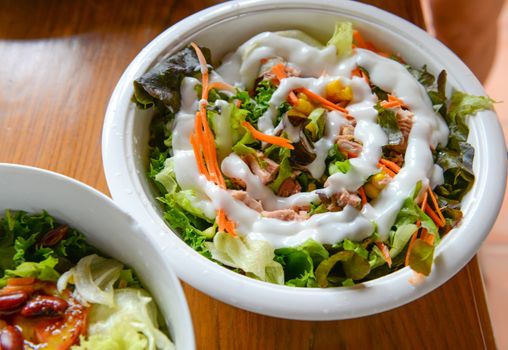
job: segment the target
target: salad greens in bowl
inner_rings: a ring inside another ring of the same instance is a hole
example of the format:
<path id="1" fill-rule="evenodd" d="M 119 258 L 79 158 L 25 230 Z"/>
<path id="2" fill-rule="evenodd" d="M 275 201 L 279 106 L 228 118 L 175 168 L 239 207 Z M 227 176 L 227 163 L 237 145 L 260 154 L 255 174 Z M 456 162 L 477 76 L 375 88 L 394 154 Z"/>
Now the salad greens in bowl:
<path id="1" fill-rule="evenodd" d="M 167 265 L 132 219 L 121 211 L 106 197 L 94 190 L 66 177 L 34 168 L 0 163 L 0 251 L 0 346 L 10 349 L 111 349 L 168 350 L 178 348 L 194 348 L 192 326 L 184 296 L 178 281 Z"/>
<path id="2" fill-rule="evenodd" d="M 360 316 L 401 305 L 433 289 L 457 272 L 473 255 L 490 228 L 499 209 L 503 187 L 487 181 L 487 177 L 505 178 L 503 139 L 493 110 L 493 103 L 464 65 L 448 50 L 420 30 L 402 20 L 367 6 L 346 2 L 328 8 L 324 2 L 284 1 L 278 9 L 263 1 L 247 1 L 234 6 L 221 5 L 201 13 L 199 26 L 190 18 L 174 26 L 145 48 L 126 71 L 110 101 L 104 129 L 104 154 L 107 177 L 114 199 L 152 230 L 154 239 L 178 256 L 174 261 L 177 273 L 189 283 L 221 299 L 250 310 L 288 318 L 333 319 Z M 230 41 L 218 40 L 216 36 L 235 27 L 241 28 Z M 221 281 L 216 287 L 205 282 L 207 274 Z M 484 220 L 480 223 L 471 220 L 481 210 Z M 483 211 L 490 204 L 492 212 Z"/>

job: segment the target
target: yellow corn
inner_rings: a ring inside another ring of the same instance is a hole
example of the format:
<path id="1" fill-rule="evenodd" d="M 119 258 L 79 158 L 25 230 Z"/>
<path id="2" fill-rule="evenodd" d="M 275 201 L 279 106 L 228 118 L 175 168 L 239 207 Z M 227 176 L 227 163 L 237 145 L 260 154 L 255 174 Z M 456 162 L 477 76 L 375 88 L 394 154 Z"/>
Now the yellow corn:
<path id="1" fill-rule="evenodd" d="M 298 94 L 297 92 L 297 97 L 298 99 L 302 99 L 308 101 L 309 101 L 309 99 L 307 95 L 301 92 L 299 92 Z"/>
<path id="2" fill-rule="evenodd" d="M 378 197 L 380 192 L 380 190 L 375 186 L 371 183 L 369 183 L 371 182 L 367 183 L 363 186 L 366 194 L 370 199 L 374 199 Z"/>
<path id="3" fill-rule="evenodd" d="M 380 172 L 372 176 L 371 180 L 370 181 L 376 188 L 380 190 L 384 189 L 385 186 L 386 188 L 386 184 L 384 183 L 383 182 L 386 176 L 384 172 Z"/>
<path id="4" fill-rule="evenodd" d="M 299 98 L 298 100 L 298 104 L 295 106 L 293 108 L 302 113 L 306 115 L 308 115 L 313 111 L 314 107 L 309 101 L 302 98 Z"/>
<path id="5" fill-rule="evenodd" d="M 352 90 L 350 86 L 344 86 L 340 80 L 334 80 L 326 85 L 325 90 L 326 98 L 331 101 L 335 103 L 342 101 L 351 101 L 353 97 Z"/>

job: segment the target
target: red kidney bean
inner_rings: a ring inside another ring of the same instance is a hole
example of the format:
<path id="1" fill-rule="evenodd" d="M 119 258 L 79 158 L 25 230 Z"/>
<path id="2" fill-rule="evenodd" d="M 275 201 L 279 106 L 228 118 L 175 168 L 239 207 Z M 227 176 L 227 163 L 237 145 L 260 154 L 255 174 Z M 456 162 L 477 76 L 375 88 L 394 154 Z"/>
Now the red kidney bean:
<path id="1" fill-rule="evenodd" d="M 63 225 L 49 231 L 42 236 L 38 241 L 38 245 L 42 246 L 46 246 L 48 247 L 53 246 L 57 244 L 66 236 L 69 227 L 67 225 Z"/>
<path id="2" fill-rule="evenodd" d="M 0 330 L 0 349 L 5 350 L 23 350 L 24 346 L 23 336 L 20 331 L 16 328 L 10 325 L 9 325 L 4 328 Z"/>
<path id="3" fill-rule="evenodd" d="M 24 291 L 19 290 L 17 291 L 13 291 L 5 293 L 0 293 L 0 314 L 4 312 L 13 310 L 19 307 L 28 300 L 28 294 Z"/>
<path id="4" fill-rule="evenodd" d="M 23 307 L 20 312 L 21 316 L 27 317 L 50 316 L 62 316 L 68 306 L 67 302 L 59 297 L 46 295 L 38 295 L 28 301 Z"/>

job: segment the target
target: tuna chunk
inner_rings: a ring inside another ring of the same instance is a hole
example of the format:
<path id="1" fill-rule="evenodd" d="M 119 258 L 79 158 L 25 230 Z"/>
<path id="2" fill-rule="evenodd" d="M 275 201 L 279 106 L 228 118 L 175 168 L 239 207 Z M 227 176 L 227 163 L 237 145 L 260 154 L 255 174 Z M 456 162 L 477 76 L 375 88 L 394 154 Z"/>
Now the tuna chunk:
<path id="1" fill-rule="evenodd" d="M 307 219 L 308 217 L 307 213 L 303 211 L 299 212 L 297 212 L 291 209 L 280 209 L 282 210 L 268 211 L 263 211 L 262 214 L 264 217 L 277 219 L 285 221 L 295 221 L 293 220 L 299 221 Z"/>
<path id="2" fill-rule="evenodd" d="M 228 192 L 230 192 L 233 198 L 242 202 L 247 206 L 250 208 L 259 212 L 263 212 L 263 208 L 260 202 L 250 197 L 248 193 L 244 191 L 231 190 Z"/>
<path id="3" fill-rule="evenodd" d="M 336 143 L 338 148 L 341 152 L 349 157 L 356 156 L 360 154 L 362 150 L 362 144 L 354 139 L 354 126 L 349 124 L 341 126 L 340 133 L 337 139 Z"/>
<path id="4" fill-rule="evenodd" d="M 361 206 L 361 198 L 357 194 L 351 193 L 344 191 L 340 193 L 333 194 L 331 198 L 321 194 L 320 197 L 322 203 L 326 205 L 327 210 L 334 212 L 344 210 L 342 209 L 348 205 L 358 208 Z"/>
<path id="5" fill-rule="evenodd" d="M 281 196 L 282 197 L 288 197 L 294 194 L 301 192 L 301 186 L 297 180 L 293 178 L 290 177 L 283 181 L 279 188 L 277 195 Z"/>
<path id="6" fill-rule="evenodd" d="M 264 155 L 262 152 L 258 152 L 256 156 L 250 155 L 245 156 L 242 158 L 249 167 L 253 174 L 259 177 L 262 183 L 266 184 L 270 182 L 275 178 L 279 168 L 278 164 Z M 261 162 L 263 166 L 260 165 L 260 161 Z"/>

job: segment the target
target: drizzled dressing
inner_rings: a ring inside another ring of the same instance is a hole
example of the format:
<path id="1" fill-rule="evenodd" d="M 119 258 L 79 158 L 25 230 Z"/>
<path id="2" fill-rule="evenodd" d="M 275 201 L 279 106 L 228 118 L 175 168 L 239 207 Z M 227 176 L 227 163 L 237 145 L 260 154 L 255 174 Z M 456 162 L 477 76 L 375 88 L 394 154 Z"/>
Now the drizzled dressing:
<path id="1" fill-rule="evenodd" d="M 303 76 L 315 76 L 320 78 L 306 78 L 294 77 L 283 79 L 271 98 L 269 110 L 257 121 L 260 131 L 267 134 L 274 134 L 280 126 L 274 124 L 277 108 L 286 99 L 289 92 L 297 88 L 304 87 L 322 96 L 326 84 L 339 78 L 344 85 L 352 86 L 354 100 L 345 108 L 357 120 L 354 137 L 363 143 L 362 153 L 356 158 L 350 159 L 351 169 L 345 174 L 339 172 L 329 177 L 324 188 L 304 193 L 298 193 L 286 198 L 278 197 L 253 174 L 246 163 L 233 152 L 222 160 L 221 169 L 226 176 L 244 180 L 249 195 L 262 203 L 264 210 L 275 210 L 307 205 L 318 200 L 318 192 L 329 196 L 343 191 L 356 192 L 370 176 L 378 172 L 377 164 L 382 154 L 382 148 L 387 142 L 386 134 L 376 122 L 377 112 L 374 108 L 377 99 L 363 79 L 356 77 L 350 79 L 352 70 L 359 65 L 369 71 L 371 82 L 403 100 L 413 113 L 413 126 L 409 136 L 404 165 L 400 171 L 374 201 L 363 206 L 362 211 L 347 205 L 342 211 L 316 214 L 303 221 L 285 221 L 265 217 L 232 197 L 229 192 L 208 181 L 199 173 L 189 137 L 193 129 L 195 112 L 200 104 L 193 87 L 200 82 L 193 78 L 185 78 L 181 86 L 182 106 L 176 116 L 173 137 L 174 164 L 177 181 L 183 189 L 193 189 L 209 198 L 203 200 L 202 209 L 213 218 L 215 210 L 222 208 L 230 219 L 236 223 L 236 231 L 251 238 L 269 241 L 275 248 L 298 245 L 310 238 L 325 244 L 333 244 L 346 239 L 358 241 L 372 235 L 376 223 L 380 238 L 385 240 L 405 198 L 411 195 L 418 181 L 433 186 L 443 183 L 442 169 L 434 164 L 431 149 L 446 143 L 448 132 L 447 124 L 434 110 L 425 90 L 405 68 L 396 61 L 382 57 L 368 50 L 356 49 L 352 56 L 342 59 L 337 57 L 335 47 L 329 46 L 322 48 L 314 47 L 299 40 L 272 33 L 262 33 L 252 38 L 224 59 L 223 63 L 211 76 L 212 81 L 224 81 L 232 85 L 251 89 L 259 73 L 262 57 L 283 57 L 289 65 L 299 70 Z M 341 125 L 347 122 L 340 112 L 332 111 L 327 113 L 325 136 L 314 144 L 316 159 L 306 167 L 314 178 L 319 178 L 325 172 L 325 161 L 328 151 L 333 145 Z M 218 102 L 220 107 L 227 103 Z"/>

